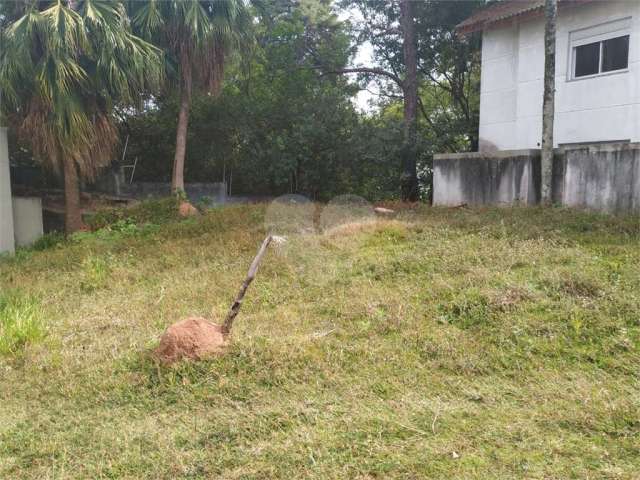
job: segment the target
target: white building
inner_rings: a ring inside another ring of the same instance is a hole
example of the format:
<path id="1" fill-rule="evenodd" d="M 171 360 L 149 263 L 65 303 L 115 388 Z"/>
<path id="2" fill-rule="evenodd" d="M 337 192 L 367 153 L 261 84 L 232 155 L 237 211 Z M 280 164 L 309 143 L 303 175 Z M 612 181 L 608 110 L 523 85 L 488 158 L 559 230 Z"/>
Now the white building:
<path id="1" fill-rule="evenodd" d="M 554 139 L 556 146 L 603 142 L 640 142 L 640 0 L 559 0 L 556 54 L 556 111 Z M 544 0 L 504 0 L 479 12 L 458 26 L 463 33 L 483 31 L 481 83 L 480 121 L 480 151 L 531 149 L 539 148 L 542 134 L 542 112 L 544 61 Z"/>

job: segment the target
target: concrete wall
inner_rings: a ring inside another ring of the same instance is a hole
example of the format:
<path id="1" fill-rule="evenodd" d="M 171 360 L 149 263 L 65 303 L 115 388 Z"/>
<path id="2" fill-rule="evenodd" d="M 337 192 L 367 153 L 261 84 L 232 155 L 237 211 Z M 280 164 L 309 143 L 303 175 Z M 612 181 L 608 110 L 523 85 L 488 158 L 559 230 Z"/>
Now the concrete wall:
<path id="1" fill-rule="evenodd" d="M 464 204 L 473 205 L 496 204 L 510 204 L 517 203 L 531 205 L 539 202 L 540 180 L 540 156 L 539 151 L 524 150 L 499 152 L 492 154 L 472 153 L 435 155 L 433 164 L 434 172 L 434 190 L 433 201 L 434 205 L 454 206 Z"/>
<path id="2" fill-rule="evenodd" d="M 640 141 L 640 0 L 608 0 L 560 9 L 557 34 L 555 146 L 563 144 L 628 140 L 634 142 Z M 510 24 L 487 30 L 483 34 L 480 119 L 480 151 L 527 149 L 539 148 L 541 136 L 544 63 L 544 21 L 542 17 L 520 21 L 516 19 Z M 570 38 L 582 29 L 623 20 L 627 18 L 631 34 L 628 70 L 590 78 L 572 80 L 570 72 L 571 57 Z"/>
<path id="3" fill-rule="evenodd" d="M 140 182 L 128 183 L 122 169 L 115 171 L 108 171 L 99 178 L 95 185 L 97 191 L 119 196 L 128 196 L 136 198 L 163 197 L 171 195 L 171 187 L 170 183 L 164 182 Z M 186 194 L 192 202 L 199 202 L 205 199 L 217 204 L 226 202 L 226 196 L 227 188 L 225 183 L 221 182 L 212 182 L 210 183 L 189 183 L 185 185 Z"/>
<path id="4" fill-rule="evenodd" d="M 43 235 L 43 217 L 42 202 L 40 198 L 34 197 L 13 197 L 13 212 L 14 226 L 15 246 L 30 246 Z"/>
<path id="5" fill-rule="evenodd" d="M 611 213 L 621 213 L 640 212 L 640 143 L 574 146 L 558 149 L 555 154 L 553 170 L 553 199 L 555 203 L 572 207 L 586 208 Z M 540 180 L 540 153 L 535 150 L 522 151 L 505 151 L 488 154 L 473 153 L 436 155 L 434 159 L 434 205 L 450 206 L 464 204 L 470 205 L 534 204 L 539 202 Z"/>
<path id="6" fill-rule="evenodd" d="M 185 184 L 185 192 L 188 198 L 193 202 L 199 202 L 207 199 L 214 203 L 225 203 L 226 199 L 226 184 L 221 182 L 213 183 L 191 183 Z M 171 193 L 171 186 L 169 183 L 155 182 L 138 182 L 122 186 L 122 191 L 140 198 L 169 196 Z"/>
<path id="7" fill-rule="evenodd" d="M 7 131 L 5 127 L 0 127 L 0 253 L 10 252 L 14 252 L 14 233 L 12 204 L 8 150 Z"/>
<path id="8" fill-rule="evenodd" d="M 640 144 L 608 144 L 604 145 L 594 145 L 565 149 L 564 154 L 556 156 L 554 168 L 554 201 L 567 206 L 587 208 L 611 213 L 640 212 Z"/>

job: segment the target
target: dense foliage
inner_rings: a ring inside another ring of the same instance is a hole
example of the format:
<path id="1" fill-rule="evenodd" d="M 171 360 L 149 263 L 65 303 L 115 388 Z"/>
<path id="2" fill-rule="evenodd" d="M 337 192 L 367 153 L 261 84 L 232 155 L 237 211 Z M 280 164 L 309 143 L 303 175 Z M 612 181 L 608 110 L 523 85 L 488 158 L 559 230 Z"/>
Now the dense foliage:
<path id="1" fill-rule="evenodd" d="M 118 131 L 114 121 L 113 106 L 118 103 L 135 104 L 141 92 L 158 86 L 161 77 L 160 50 L 132 34 L 124 6 L 121 1 L 104 2 L 96 0 L 84 0 L 75 2 L 52 1 L 32 2 L 2 2 L 0 6 L 0 88 L 2 94 L 1 110 L 41 162 L 49 169 L 64 175 L 66 212 L 65 225 L 68 232 L 82 228 L 79 188 L 81 179 L 92 180 L 102 167 L 111 163 L 118 138 Z"/>
<path id="2" fill-rule="evenodd" d="M 251 3 L 252 27 L 241 47 L 227 51 L 223 84 L 218 77 L 215 94 L 204 88 L 193 88 L 189 114 L 183 175 L 186 182 L 226 181 L 232 195 L 274 195 L 296 192 L 321 201 L 342 193 L 359 194 L 371 200 L 399 197 L 403 148 L 403 101 L 401 89 L 388 76 L 364 73 L 345 75 L 336 73 L 358 65 L 354 55 L 358 48 L 370 48 L 374 67 L 402 75 L 403 65 L 402 39 L 398 32 L 398 9 L 386 8 L 387 2 L 352 0 L 307 0 L 296 3 L 273 0 Z M 430 0 L 415 6 L 415 30 L 418 58 L 419 103 L 415 152 L 423 199 L 429 198 L 431 157 L 435 153 L 477 149 L 479 67 L 479 41 L 475 38 L 460 39 L 455 33 L 455 25 L 485 1 L 481 0 L 448 1 Z M 142 109 L 133 109 L 125 103 L 118 107 L 121 146 L 127 143 L 125 165 L 137 160 L 136 181 L 171 181 L 176 157 L 176 132 L 179 122 L 182 90 L 177 76 L 180 65 L 171 52 L 169 39 L 147 36 L 166 51 L 168 87 L 152 93 Z M 354 103 L 354 95 L 364 87 L 376 92 L 368 111 L 361 111 Z M 29 151 L 12 141 L 12 162 L 28 160 Z M 140 12 L 146 5 L 142 1 L 132 13 L 133 25 L 139 24 Z"/>
<path id="3" fill-rule="evenodd" d="M 237 59 L 220 97 L 197 94 L 194 98 L 189 132 L 185 175 L 189 181 L 212 181 L 227 180 L 233 193 L 254 194 L 275 194 L 298 191 L 317 198 L 329 195 L 356 183 L 354 173 L 365 181 L 366 175 L 357 175 L 353 158 L 363 158 L 355 140 L 368 133 L 368 121 L 361 119 L 350 100 L 356 89 L 341 77 L 325 77 L 321 70 L 315 68 L 316 60 L 309 52 L 321 52 L 341 65 L 348 61 L 349 38 L 330 12 L 317 18 L 301 9 L 290 9 L 270 4 L 259 11 L 262 20 L 258 26 L 256 45 L 249 53 Z M 129 118 L 124 126 L 131 139 L 130 156 L 139 158 L 139 180 L 169 180 L 174 143 L 170 133 L 175 128 L 178 105 L 176 95 L 156 99 L 156 104 L 140 115 Z M 388 176 L 390 172 L 383 161 L 381 174 Z M 369 177 L 376 166 L 371 165 L 366 173 Z"/>

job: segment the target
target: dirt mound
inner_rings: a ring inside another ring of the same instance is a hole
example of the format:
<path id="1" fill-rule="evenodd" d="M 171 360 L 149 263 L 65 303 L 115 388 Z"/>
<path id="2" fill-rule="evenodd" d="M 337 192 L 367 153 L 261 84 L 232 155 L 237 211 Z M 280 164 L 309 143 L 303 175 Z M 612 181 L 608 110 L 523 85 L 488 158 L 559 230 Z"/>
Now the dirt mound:
<path id="1" fill-rule="evenodd" d="M 184 218 L 189 217 L 197 216 L 199 212 L 198 211 L 191 203 L 184 201 L 186 202 L 182 202 L 179 206 L 179 215 Z"/>
<path id="2" fill-rule="evenodd" d="M 169 326 L 160 339 L 160 343 L 155 352 L 159 360 L 167 364 L 184 359 L 201 359 L 205 357 L 223 352 L 227 344 L 227 338 L 222 332 L 222 327 L 212 323 L 202 318 L 189 318 Z"/>

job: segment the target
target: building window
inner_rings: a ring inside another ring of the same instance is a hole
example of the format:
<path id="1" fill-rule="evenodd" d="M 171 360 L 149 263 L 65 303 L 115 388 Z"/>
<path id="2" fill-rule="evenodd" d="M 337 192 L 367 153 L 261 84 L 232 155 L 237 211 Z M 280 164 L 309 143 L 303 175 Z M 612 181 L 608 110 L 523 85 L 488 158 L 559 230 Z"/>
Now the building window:
<path id="1" fill-rule="evenodd" d="M 630 28 L 630 19 L 627 19 L 571 33 L 571 44 L 572 58 L 570 78 L 576 79 L 614 72 L 627 70 L 629 61 Z"/>

